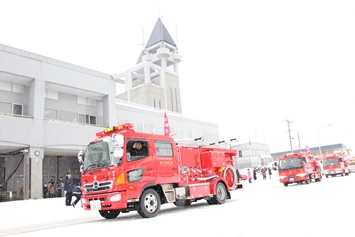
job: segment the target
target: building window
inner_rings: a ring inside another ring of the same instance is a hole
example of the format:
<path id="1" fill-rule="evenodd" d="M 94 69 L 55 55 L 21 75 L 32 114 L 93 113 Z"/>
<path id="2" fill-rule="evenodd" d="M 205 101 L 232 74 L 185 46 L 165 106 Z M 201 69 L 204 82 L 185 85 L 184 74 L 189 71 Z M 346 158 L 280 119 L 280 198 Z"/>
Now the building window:
<path id="1" fill-rule="evenodd" d="M 240 150 L 238 151 L 239 157 L 242 157 L 242 150 Z"/>
<path id="2" fill-rule="evenodd" d="M 10 114 L 17 115 L 23 115 L 22 106 L 23 105 L 9 103 L 5 102 L 0 102 L 0 113 Z"/>
<path id="3" fill-rule="evenodd" d="M 58 111 L 56 110 L 49 109 L 45 109 L 44 116 L 45 119 L 56 119 L 54 120 L 58 119 Z"/>
<path id="4" fill-rule="evenodd" d="M 94 99 L 92 99 L 84 97 L 77 96 L 77 103 L 79 104 L 92 106 L 96 106 L 96 100 Z"/>
<path id="5" fill-rule="evenodd" d="M 22 105 L 17 104 L 13 104 L 13 114 L 16 115 L 21 115 L 19 116 L 23 115 L 22 110 Z"/>
<path id="6" fill-rule="evenodd" d="M 58 100 L 59 96 L 58 98 L 58 92 L 49 90 L 46 90 L 46 98 L 57 100 Z"/>
<path id="7" fill-rule="evenodd" d="M 12 114 L 12 105 L 11 103 L 1 102 L 0 103 L 0 111 L 1 113 Z"/>
<path id="8" fill-rule="evenodd" d="M 0 82 L 0 90 L 8 91 L 13 92 L 20 93 L 24 93 L 24 85 L 8 82 L 2 81 L 1 81 Z"/>
<path id="9" fill-rule="evenodd" d="M 78 123 L 87 124 L 91 124 L 96 125 L 96 116 L 92 116 L 83 114 L 78 114 Z"/>

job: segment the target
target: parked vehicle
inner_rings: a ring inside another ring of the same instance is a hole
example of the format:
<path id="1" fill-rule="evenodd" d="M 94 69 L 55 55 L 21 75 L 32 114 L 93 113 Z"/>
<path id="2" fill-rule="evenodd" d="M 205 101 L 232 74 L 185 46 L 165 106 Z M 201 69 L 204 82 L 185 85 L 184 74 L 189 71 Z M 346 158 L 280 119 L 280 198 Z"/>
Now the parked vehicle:
<path id="1" fill-rule="evenodd" d="M 115 218 L 122 212 L 137 211 L 141 217 L 149 218 L 158 215 L 161 205 L 167 203 L 173 203 L 177 206 L 188 206 L 193 202 L 204 200 L 209 204 L 224 204 L 227 199 L 231 199 L 231 191 L 238 188 L 237 178 L 232 157 L 237 155 L 237 151 L 232 149 L 205 145 L 188 145 L 180 144 L 171 137 L 156 134 L 135 132 L 132 124 L 128 123 L 106 129 L 96 134 L 97 138 L 88 145 L 85 152 L 80 152 L 78 156 L 83 163 L 81 180 L 83 193 L 82 202 L 84 210 L 97 210 L 101 216 L 107 219 Z M 144 151 L 135 151 L 143 149 Z"/>

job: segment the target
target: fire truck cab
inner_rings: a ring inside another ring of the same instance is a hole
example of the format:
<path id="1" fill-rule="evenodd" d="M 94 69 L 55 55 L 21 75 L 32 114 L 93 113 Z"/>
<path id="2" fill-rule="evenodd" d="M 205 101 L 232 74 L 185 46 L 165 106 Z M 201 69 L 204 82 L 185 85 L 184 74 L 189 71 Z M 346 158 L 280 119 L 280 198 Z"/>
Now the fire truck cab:
<path id="1" fill-rule="evenodd" d="M 279 178 L 280 182 L 284 184 L 284 186 L 288 186 L 288 184 L 297 183 L 299 184 L 304 182 L 308 184 L 313 180 L 316 182 L 320 182 L 322 178 L 321 171 L 318 161 L 316 161 L 312 155 L 308 154 L 304 154 L 301 152 L 292 153 L 286 154 L 281 157 L 278 162 L 278 166 Z"/>
<path id="2" fill-rule="evenodd" d="M 326 177 L 327 179 L 329 176 L 334 177 L 338 175 L 342 176 L 347 175 L 349 175 L 349 172 L 348 163 L 344 156 L 340 154 L 335 153 L 328 155 L 326 155 L 323 159 L 323 170 Z"/>
<path id="3" fill-rule="evenodd" d="M 352 159 L 348 161 L 349 174 L 350 173 L 351 173 L 355 172 L 355 159 Z"/>
<path id="4" fill-rule="evenodd" d="M 223 204 L 226 200 L 231 198 L 231 191 L 237 189 L 237 178 L 232 157 L 237 155 L 235 149 L 201 146 L 186 146 L 177 144 L 173 138 L 161 135 L 135 132 L 131 123 L 121 125 L 106 129 L 96 134 L 97 138 L 87 146 L 86 150 L 79 153 L 78 157 L 83 163 L 81 170 L 82 171 L 81 182 L 83 193 L 81 200 L 84 210 L 98 210 L 101 216 L 108 219 L 115 218 L 121 213 L 125 213 L 136 210 L 140 216 L 147 218 L 156 216 L 160 210 L 160 206 L 165 203 L 173 203 L 177 206 L 187 206 L 199 200 L 205 200 L 210 204 Z"/>

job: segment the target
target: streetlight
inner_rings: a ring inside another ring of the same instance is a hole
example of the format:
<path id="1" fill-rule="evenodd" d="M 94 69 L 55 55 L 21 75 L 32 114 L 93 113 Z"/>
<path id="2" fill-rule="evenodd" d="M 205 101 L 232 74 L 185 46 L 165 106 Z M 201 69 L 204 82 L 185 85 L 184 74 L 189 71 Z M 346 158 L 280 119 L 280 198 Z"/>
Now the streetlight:
<path id="1" fill-rule="evenodd" d="M 317 131 L 317 137 L 318 141 L 319 151 L 320 160 L 322 161 L 322 157 L 320 144 L 319 139 L 319 130 L 322 128 L 327 127 L 332 125 L 330 124 L 323 126 L 318 128 Z"/>

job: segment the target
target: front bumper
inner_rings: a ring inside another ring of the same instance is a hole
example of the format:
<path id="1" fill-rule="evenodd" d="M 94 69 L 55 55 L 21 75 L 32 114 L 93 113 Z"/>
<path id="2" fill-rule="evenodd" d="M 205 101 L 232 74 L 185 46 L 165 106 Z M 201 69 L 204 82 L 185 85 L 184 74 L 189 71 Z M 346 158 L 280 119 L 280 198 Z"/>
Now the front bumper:
<path id="1" fill-rule="evenodd" d="M 84 210 L 114 210 L 123 209 L 127 208 L 127 204 L 125 192 L 109 192 L 111 193 L 95 194 L 84 194 L 81 198 Z"/>
<path id="2" fill-rule="evenodd" d="M 301 175 L 303 176 L 280 176 L 279 179 L 281 183 L 295 183 L 302 182 L 306 180 L 306 175 Z"/>

